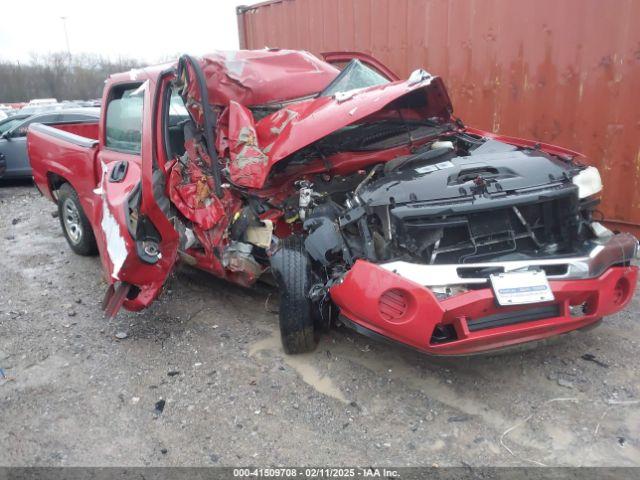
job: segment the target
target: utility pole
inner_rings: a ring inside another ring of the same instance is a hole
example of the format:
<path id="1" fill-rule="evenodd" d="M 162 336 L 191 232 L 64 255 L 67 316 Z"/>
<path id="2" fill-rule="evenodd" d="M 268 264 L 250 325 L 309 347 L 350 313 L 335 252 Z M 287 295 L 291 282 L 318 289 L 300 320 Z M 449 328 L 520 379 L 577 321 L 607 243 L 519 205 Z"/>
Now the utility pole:
<path id="1" fill-rule="evenodd" d="M 70 50 L 69 39 L 67 30 L 66 21 L 67 17 L 65 16 L 61 16 L 60 19 L 62 20 L 64 33 L 65 36 L 66 46 L 68 57 L 69 65 L 71 62 L 71 54 Z"/>

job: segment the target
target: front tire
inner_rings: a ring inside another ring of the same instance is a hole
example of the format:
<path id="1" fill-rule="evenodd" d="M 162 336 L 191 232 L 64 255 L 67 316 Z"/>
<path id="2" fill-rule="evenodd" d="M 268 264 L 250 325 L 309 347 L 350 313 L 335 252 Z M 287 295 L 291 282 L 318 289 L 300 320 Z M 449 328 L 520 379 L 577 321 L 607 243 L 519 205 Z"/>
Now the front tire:
<path id="1" fill-rule="evenodd" d="M 317 346 L 317 333 L 314 327 L 313 303 L 309 298 L 312 277 L 311 268 L 311 262 L 306 252 L 302 238 L 294 236 L 283 239 L 281 248 L 272 256 L 272 266 L 274 275 L 277 281 L 280 293 L 279 323 L 283 348 L 287 354 L 298 354 L 312 351 Z"/>
<path id="2" fill-rule="evenodd" d="M 84 256 L 92 256 L 98 254 L 96 240 L 91 225 L 82 208 L 76 191 L 68 184 L 68 183 L 64 183 L 58 190 L 58 210 L 60 223 L 66 239 L 71 249 L 77 254 Z"/>

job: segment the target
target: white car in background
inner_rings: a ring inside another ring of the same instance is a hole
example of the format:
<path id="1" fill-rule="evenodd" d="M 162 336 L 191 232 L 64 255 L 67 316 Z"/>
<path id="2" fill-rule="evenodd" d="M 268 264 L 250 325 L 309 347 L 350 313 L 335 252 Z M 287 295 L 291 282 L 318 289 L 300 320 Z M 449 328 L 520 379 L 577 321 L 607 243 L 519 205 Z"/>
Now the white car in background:
<path id="1" fill-rule="evenodd" d="M 58 103 L 57 99 L 53 98 L 41 98 L 39 99 L 33 99 L 29 101 L 28 105 L 36 106 L 43 105 L 47 105 L 56 104 Z"/>

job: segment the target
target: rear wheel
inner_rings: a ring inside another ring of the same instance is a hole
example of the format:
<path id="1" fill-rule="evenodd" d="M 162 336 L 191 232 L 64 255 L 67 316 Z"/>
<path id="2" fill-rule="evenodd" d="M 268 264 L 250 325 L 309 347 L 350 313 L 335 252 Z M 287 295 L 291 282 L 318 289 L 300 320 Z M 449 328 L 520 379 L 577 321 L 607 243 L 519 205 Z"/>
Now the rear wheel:
<path id="1" fill-rule="evenodd" d="M 63 232 L 69 245 L 74 252 L 80 255 L 89 256 L 97 254 L 97 247 L 95 237 L 91 225 L 82 208 L 76 191 L 67 183 L 64 183 L 58 190 L 58 206 L 59 218 Z"/>
<path id="2" fill-rule="evenodd" d="M 313 350 L 317 343 L 317 333 L 314 325 L 313 304 L 309 297 L 312 276 L 310 260 L 305 250 L 302 238 L 293 236 L 283 240 L 281 248 L 272 257 L 273 272 L 276 278 L 280 292 L 279 322 L 282 341 L 284 351 L 289 354 L 305 353 Z"/>

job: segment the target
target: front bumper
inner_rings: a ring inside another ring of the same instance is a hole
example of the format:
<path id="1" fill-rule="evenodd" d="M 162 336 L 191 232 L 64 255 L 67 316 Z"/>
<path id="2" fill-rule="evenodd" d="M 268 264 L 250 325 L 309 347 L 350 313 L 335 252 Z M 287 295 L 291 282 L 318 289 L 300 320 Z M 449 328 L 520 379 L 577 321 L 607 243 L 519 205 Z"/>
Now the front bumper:
<path id="1" fill-rule="evenodd" d="M 638 268 L 630 264 L 629 249 L 617 248 L 618 254 L 611 253 L 616 249 L 601 248 L 588 256 L 580 277 L 556 279 L 549 275 L 549 282 L 555 298 L 553 302 L 509 307 L 498 306 L 491 287 L 476 284 L 473 289 L 440 301 L 425 284 L 406 277 L 382 266 L 359 259 L 341 281 L 330 289 L 330 294 L 343 317 L 370 332 L 405 344 L 431 354 L 442 355 L 464 355 L 502 348 L 526 342 L 539 340 L 586 327 L 624 308 L 632 297 L 636 287 Z M 454 333 L 451 339 L 444 341 L 433 334 L 444 326 Z M 616 235 L 612 245 L 625 244 L 629 237 Z M 634 256 L 638 241 L 634 241 Z M 469 279 L 464 277 L 460 283 L 464 283 Z"/>

